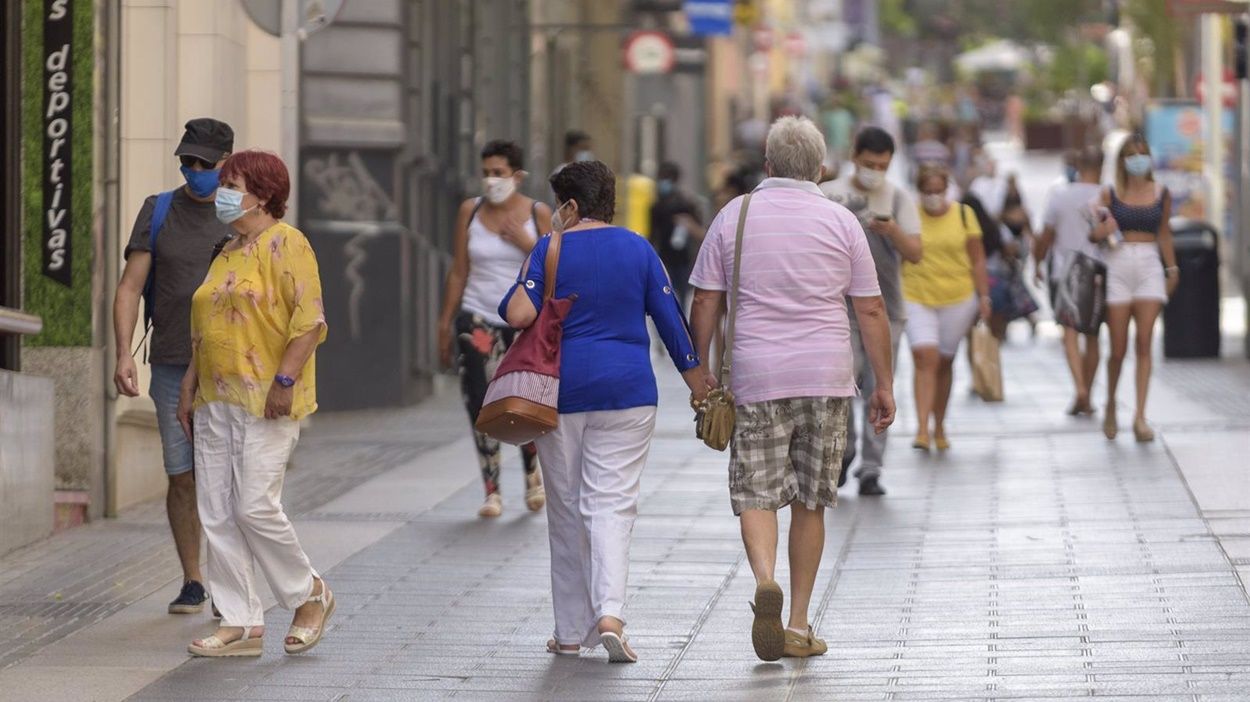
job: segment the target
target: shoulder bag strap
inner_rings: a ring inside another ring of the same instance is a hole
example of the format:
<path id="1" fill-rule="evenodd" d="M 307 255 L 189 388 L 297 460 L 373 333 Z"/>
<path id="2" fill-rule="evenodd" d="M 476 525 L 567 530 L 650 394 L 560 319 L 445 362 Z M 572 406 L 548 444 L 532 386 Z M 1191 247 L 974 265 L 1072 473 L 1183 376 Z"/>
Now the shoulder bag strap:
<path id="1" fill-rule="evenodd" d="M 729 304 L 728 319 L 721 365 L 719 382 L 723 388 L 730 375 L 733 359 L 733 347 L 737 313 L 740 294 L 740 279 L 741 257 L 747 213 L 752 194 L 748 193 L 744 196 L 740 211 L 736 229 L 734 263 L 731 287 L 732 297 Z"/>
<path id="2" fill-rule="evenodd" d="M 153 326 L 155 277 L 157 261 L 157 240 L 170 210 L 175 193 L 175 189 L 158 193 L 154 206 L 148 232 L 150 261 L 149 271 L 142 290 L 141 296 L 144 301 L 143 315 L 144 323 L 144 334 L 133 352 L 132 357 L 136 355 L 140 347 L 145 347 L 144 361 L 147 362 L 147 352 L 144 343 L 147 339 Z"/>
<path id="3" fill-rule="evenodd" d="M 156 251 L 156 242 L 160 231 L 171 208 L 172 203 L 175 191 L 171 190 L 160 193 L 157 197 L 154 207 L 152 217 L 149 228 L 149 240 L 151 256 L 155 259 Z"/>
<path id="4" fill-rule="evenodd" d="M 558 267 L 562 238 L 562 232 L 552 232 L 549 247 L 546 253 L 544 265 L 544 302 L 554 298 L 556 289 Z"/>

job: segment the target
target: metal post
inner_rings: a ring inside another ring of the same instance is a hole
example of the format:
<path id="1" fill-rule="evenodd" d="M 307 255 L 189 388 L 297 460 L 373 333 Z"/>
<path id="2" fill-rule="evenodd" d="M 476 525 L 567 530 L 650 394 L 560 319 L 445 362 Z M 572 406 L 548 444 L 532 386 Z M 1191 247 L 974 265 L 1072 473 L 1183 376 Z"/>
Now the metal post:
<path id="1" fill-rule="evenodd" d="M 1208 185 L 1207 215 L 1210 222 L 1221 233 L 1226 229 L 1224 168 L 1225 152 L 1222 130 L 1223 100 L 1223 55 L 1222 16 L 1215 14 L 1206 14 L 1201 17 L 1201 50 L 1204 87 L 1203 105 L 1204 111 L 1204 175 Z"/>
<path id="2" fill-rule="evenodd" d="M 280 154 L 291 174 L 290 190 L 286 220 L 298 225 L 299 199 L 298 189 L 300 168 L 299 105 L 300 52 L 299 47 L 299 0 L 282 0 L 280 45 L 281 59 L 281 121 L 282 129 Z"/>
<path id="3" fill-rule="evenodd" d="M 1237 111 L 1238 183 L 1238 213 L 1233 240 L 1236 248 L 1234 256 L 1236 275 L 1244 297 L 1250 298 L 1250 169 L 1250 76 L 1239 74 L 1238 107 Z M 1244 335 L 1244 353 L 1250 359 L 1250 332 Z M 1250 305 L 1246 305 L 1246 327 L 1250 330 Z M 1245 24 L 1250 24 L 1250 15 L 1244 15 L 1237 20 Z"/>
<path id="4" fill-rule="evenodd" d="M 98 315 L 101 321 L 98 333 L 104 349 L 103 357 L 104 397 L 103 434 L 105 466 L 102 488 L 105 498 L 105 516 L 117 517 L 117 496 L 113 489 L 117 474 L 117 393 L 111 381 L 116 369 L 116 358 L 110 351 L 113 332 L 112 298 L 120 278 L 119 237 L 123 230 L 119 212 L 121 167 L 120 145 L 121 99 L 121 7 L 115 3 L 102 3 L 101 7 L 104 65 L 101 89 L 105 111 L 99 118 L 104 145 L 97 147 L 103 155 L 103 182 L 102 195 L 104 240 L 102 297 L 98 303 Z"/>

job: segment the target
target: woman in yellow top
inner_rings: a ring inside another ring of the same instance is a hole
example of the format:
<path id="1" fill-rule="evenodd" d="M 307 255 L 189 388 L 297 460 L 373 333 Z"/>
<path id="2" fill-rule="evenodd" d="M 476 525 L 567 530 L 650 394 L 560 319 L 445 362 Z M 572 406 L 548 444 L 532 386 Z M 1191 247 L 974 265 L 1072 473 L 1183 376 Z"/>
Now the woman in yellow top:
<path id="1" fill-rule="evenodd" d="M 214 635 L 193 641 L 188 650 L 196 656 L 261 656 L 264 617 L 252 565 L 257 561 L 280 605 L 296 612 L 284 646 L 287 653 L 300 653 L 317 645 L 335 605 L 333 594 L 311 565 L 280 502 L 284 472 L 299 435 L 299 419 L 316 410 L 314 350 L 327 336 L 315 253 L 302 233 L 282 221 L 290 186 L 286 165 L 275 154 L 253 150 L 233 154 L 223 164 L 215 203 L 218 218 L 233 227 L 235 235 L 212 262 L 204 284 L 193 294 L 191 316 L 192 360 L 182 384 L 178 417 L 194 446 L 198 509 L 207 543 L 209 589 L 223 620 Z"/>
<path id="2" fill-rule="evenodd" d="M 927 451 L 930 447 L 930 417 L 933 421 L 933 439 L 939 451 L 949 448 L 944 422 L 952 384 L 953 362 L 961 342 L 978 315 L 982 321 L 988 321 L 991 311 L 982 234 L 974 213 L 967 206 L 948 201 L 949 173 L 943 168 L 928 167 L 921 170 L 916 185 L 921 195 L 921 237 L 924 255 L 920 263 L 903 263 L 902 278 L 907 317 L 906 330 L 915 365 L 914 389 L 918 428 L 913 447 Z"/>

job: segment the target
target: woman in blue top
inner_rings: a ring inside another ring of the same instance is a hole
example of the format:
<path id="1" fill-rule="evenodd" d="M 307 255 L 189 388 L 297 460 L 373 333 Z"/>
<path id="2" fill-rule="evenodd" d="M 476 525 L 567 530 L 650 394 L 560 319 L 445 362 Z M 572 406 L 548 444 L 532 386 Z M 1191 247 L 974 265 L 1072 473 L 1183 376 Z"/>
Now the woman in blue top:
<path id="1" fill-rule="evenodd" d="M 713 382 L 694 351 L 687 325 L 663 265 L 648 242 L 630 230 L 609 225 L 614 213 L 615 174 L 601 161 L 572 162 L 549 178 L 559 204 L 553 216 L 553 229 L 563 232 L 555 296 L 561 298 L 578 295 L 563 326 L 558 429 L 536 441 L 547 494 L 555 631 L 547 646 L 551 653 L 577 655 L 580 649 L 603 643 L 612 662 L 637 661 L 623 634 L 629 542 L 636 514 L 640 480 L 654 429 L 658 392 L 651 363 L 646 316 L 652 317 L 673 361 L 697 399 L 702 399 Z M 537 243 L 519 279 L 500 306 L 500 315 L 515 329 L 530 327 L 541 307 L 548 236 Z"/>

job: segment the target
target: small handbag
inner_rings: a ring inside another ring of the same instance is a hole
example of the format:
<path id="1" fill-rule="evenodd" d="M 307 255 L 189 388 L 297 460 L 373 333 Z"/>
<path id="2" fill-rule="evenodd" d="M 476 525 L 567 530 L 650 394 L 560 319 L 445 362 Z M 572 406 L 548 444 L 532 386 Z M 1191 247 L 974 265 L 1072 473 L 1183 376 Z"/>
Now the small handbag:
<path id="1" fill-rule="evenodd" d="M 534 323 L 520 333 L 503 358 L 487 389 L 481 410 L 475 423 L 475 429 L 503 443 L 520 445 L 529 443 L 557 428 L 561 346 L 564 322 L 577 296 L 555 299 L 556 282 L 562 234 L 553 231 L 544 262 L 545 278 L 543 304 Z"/>
<path id="2" fill-rule="evenodd" d="M 731 290 L 732 296 L 728 313 L 728 318 L 717 388 L 710 391 L 703 402 L 695 402 L 692 397 L 691 404 L 696 413 L 696 436 L 708 446 L 718 451 L 724 451 L 730 443 L 733 435 L 736 418 L 735 399 L 728 387 L 732 366 L 735 323 L 738 305 L 741 261 L 744 229 L 751 193 L 744 196 L 737 222 L 734 261 Z"/>
<path id="3" fill-rule="evenodd" d="M 994 336 L 986 324 L 977 323 L 969 333 L 969 339 L 971 355 L 971 364 L 973 375 L 973 392 L 986 402 L 1001 402 L 1004 398 L 999 339 Z"/>
<path id="4" fill-rule="evenodd" d="M 1082 252 L 1074 252 L 1063 261 L 1052 253 L 1049 279 L 1052 305 L 1056 322 L 1065 327 L 1071 328 L 1082 334 L 1093 334 L 1097 332 L 1105 320 L 1106 308 L 1107 267 L 1104 263 Z"/>

